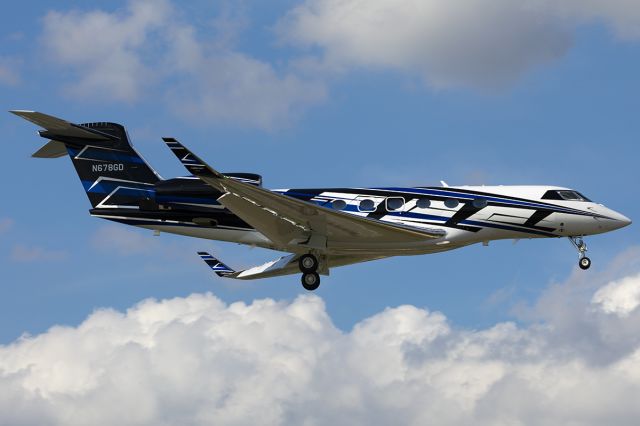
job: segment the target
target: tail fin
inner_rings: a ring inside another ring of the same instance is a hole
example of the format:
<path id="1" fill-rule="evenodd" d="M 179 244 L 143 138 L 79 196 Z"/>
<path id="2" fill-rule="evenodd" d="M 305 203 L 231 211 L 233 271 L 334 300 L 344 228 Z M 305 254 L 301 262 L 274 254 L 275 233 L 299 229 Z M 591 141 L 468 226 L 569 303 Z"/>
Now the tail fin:
<path id="1" fill-rule="evenodd" d="M 198 252 L 198 254 L 202 259 L 218 276 L 223 277 L 233 274 L 235 271 L 224 264 L 217 259 L 213 257 L 213 256 L 206 252 Z"/>
<path id="2" fill-rule="evenodd" d="M 71 159 L 93 208 L 118 207 L 137 207 L 142 199 L 149 197 L 155 183 L 161 179 L 158 175 L 132 147 L 124 127 L 119 124 L 105 122 L 74 124 L 61 119 L 37 112 L 16 110 L 10 112 L 46 129 L 39 131 L 39 136 L 51 140 L 32 155 L 38 158 L 55 158 L 67 153 Z"/>

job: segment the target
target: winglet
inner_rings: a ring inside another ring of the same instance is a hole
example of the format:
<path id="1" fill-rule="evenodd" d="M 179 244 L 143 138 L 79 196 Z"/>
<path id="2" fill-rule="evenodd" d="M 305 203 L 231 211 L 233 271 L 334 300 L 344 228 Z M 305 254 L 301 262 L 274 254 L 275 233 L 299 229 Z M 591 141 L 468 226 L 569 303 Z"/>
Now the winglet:
<path id="1" fill-rule="evenodd" d="M 208 165 L 202 160 L 174 138 L 164 137 L 163 140 L 187 170 L 192 174 L 196 176 L 205 176 L 219 178 L 225 178 L 225 176 Z"/>
<path id="2" fill-rule="evenodd" d="M 217 275 L 221 277 L 226 277 L 236 272 L 224 264 L 210 254 L 206 252 L 198 252 L 198 254 L 202 259 Z"/>

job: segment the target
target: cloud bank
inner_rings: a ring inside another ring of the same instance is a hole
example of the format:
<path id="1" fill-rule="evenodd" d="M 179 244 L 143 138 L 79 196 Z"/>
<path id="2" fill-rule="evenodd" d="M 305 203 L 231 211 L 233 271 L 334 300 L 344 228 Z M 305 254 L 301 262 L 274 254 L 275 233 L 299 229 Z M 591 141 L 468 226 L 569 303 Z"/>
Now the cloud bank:
<path id="1" fill-rule="evenodd" d="M 471 330 L 453 327 L 444 314 L 408 305 L 390 308 L 356 324 L 350 332 L 339 331 L 331 322 L 321 298 L 302 295 L 290 303 L 267 299 L 227 305 L 209 293 L 162 301 L 146 300 L 123 313 L 108 309 L 96 311 L 77 327 L 54 327 L 40 336 L 26 336 L 0 349 L 0 424 L 157 424 L 420 424 L 461 425 L 636 424 L 640 411 L 640 310 L 637 302 L 640 283 L 636 250 L 627 253 L 627 266 L 632 263 L 634 271 L 612 279 L 611 272 L 576 275 L 550 287 L 537 303 L 522 310 L 538 320 L 527 326 L 505 321 L 485 329 Z"/>
<path id="2" fill-rule="evenodd" d="M 245 3 L 225 7 L 214 19 L 188 17 L 179 3 L 168 0 L 130 0 L 125 8 L 117 10 L 52 11 L 44 15 L 42 41 L 47 57 L 67 73 L 64 93 L 88 101 L 110 101 L 132 104 L 144 99 L 164 103 L 176 115 L 194 123 L 230 124 L 269 130 L 288 125 L 307 109 L 325 101 L 330 83 L 336 76 L 354 70 L 392 70 L 421 77 L 429 87 L 437 89 L 459 88 L 490 89 L 507 87 L 528 71 L 559 59 L 569 51 L 577 27 L 595 22 L 607 25 L 621 40 L 636 41 L 640 38 L 640 3 L 634 0 L 521 0 L 406 0 L 305 0 L 294 6 L 274 22 L 275 34 L 267 28 L 262 33 L 298 50 L 281 51 L 284 59 L 270 60 L 248 54 L 237 47 L 239 36 L 250 24 L 250 7 Z M 0 57 L 0 84 L 17 84 L 17 75 Z M 213 4 L 210 10 L 202 9 L 204 16 L 214 11 Z"/>
<path id="3" fill-rule="evenodd" d="M 319 48 L 325 65 L 329 69 L 375 68 L 399 70 L 423 76 L 428 85 L 436 88 L 467 87 L 493 88 L 511 84 L 527 70 L 562 57 L 570 48 L 573 34 L 579 25 L 594 22 L 603 22 L 622 38 L 636 41 L 640 36 L 640 3 L 633 0 L 562 0 L 558 1 L 542 0 L 517 1 L 507 0 L 411 0 L 400 2 L 388 0 L 307 0 L 290 11 L 280 24 L 281 36 L 287 41 L 296 45 Z"/>
<path id="4" fill-rule="evenodd" d="M 109 12 L 101 10 L 83 11 L 50 11 L 44 18 L 42 42 L 48 57 L 57 65 L 72 72 L 64 92 L 82 100 L 133 103 L 150 96 L 154 101 L 166 103 L 177 114 L 195 122 L 229 123 L 267 129 L 286 125 L 300 110 L 324 100 L 325 86 L 318 81 L 306 79 L 287 70 L 286 66 L 277 69 L 271 64 L 235 50 L 230 41 L 236 29 L 232 24 L 219 19 L 217 27 L 221 30 L 208 37 L 200 38 L 197 30 L 169 0 L 129 1 L 126 9 Z M 160 98 L 152 96 L 159 92 Z"/>

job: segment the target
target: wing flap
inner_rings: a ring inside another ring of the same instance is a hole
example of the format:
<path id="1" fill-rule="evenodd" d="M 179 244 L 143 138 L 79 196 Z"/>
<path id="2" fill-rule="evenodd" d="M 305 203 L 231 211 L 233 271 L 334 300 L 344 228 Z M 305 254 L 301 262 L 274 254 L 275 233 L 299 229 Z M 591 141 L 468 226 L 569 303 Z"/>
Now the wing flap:
<path id="1" fill-rule="evenodd" d="M 294 221 L 281 216 L 275 211 L 266 209 L 263 207 L 234 193 L 227 193 L 218 198 L 218 201 L 247 223 L 252 224 L 259 224 L 258 230 L 274 242 L 282 246 L 286 246 L 294 240 L 303 241 L 308 239 L 309 230 L 298 224 Z"/>

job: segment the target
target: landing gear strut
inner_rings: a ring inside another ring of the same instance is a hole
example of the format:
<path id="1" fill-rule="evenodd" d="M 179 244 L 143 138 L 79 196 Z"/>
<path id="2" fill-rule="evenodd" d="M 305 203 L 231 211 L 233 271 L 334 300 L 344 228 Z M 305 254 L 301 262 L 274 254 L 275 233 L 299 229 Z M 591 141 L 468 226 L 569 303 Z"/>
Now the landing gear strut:
<path id="1" fill-rule="evenodd" d="M 318 259 L 312 254 L 305 254 L 300 257 L 298 261 L 300 270 L 303 274 L 301 278 L 301 281 L 304 288 L 309 291 L 314 291 L 319 287 L 320 283 L 320 277 L 317 271 L 319 264 Z"/>
<path id="2" fill-rule="evenodd" d="M 591 266 L 591 260 L 586 256 L 587 246 L 582 237 L 569 237 L 569 239 L 574 246 L 578 250 L 579 256 L 579 260 L 578 264 L 581 269 L 586 270 Z"/>

